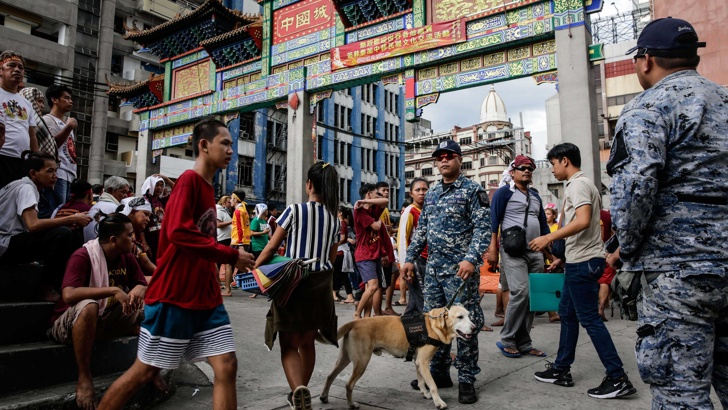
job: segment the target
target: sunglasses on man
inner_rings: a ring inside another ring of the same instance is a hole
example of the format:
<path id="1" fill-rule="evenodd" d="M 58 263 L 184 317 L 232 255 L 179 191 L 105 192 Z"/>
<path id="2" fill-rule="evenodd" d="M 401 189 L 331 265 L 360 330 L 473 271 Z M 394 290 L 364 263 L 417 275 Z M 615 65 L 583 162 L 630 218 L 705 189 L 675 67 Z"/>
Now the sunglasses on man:
<path id="1" fill-rule="evenodd" d="M 450 152 L 446 153 L 442 153 L 438 155 L 435 157 L 437 161 L 440 161 L 445 160 L 449 161 L 457 157 L 457 154 Z"/>
<path id="2" fill-rule="evenodd" d="M 532 172 L 534 171 L 534 168 L 532 167 L 525 166 L 521 166 L 519 167 L 515 167 L 514 170 L 517 170 L 523 172 L 527 171 Z"/>

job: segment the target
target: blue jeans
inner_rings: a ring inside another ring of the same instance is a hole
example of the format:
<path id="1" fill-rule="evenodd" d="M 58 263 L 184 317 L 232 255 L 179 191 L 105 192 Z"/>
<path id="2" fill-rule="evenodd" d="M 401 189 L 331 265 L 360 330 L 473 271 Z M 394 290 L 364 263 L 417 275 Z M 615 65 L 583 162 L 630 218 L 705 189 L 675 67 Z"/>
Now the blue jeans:
<path id="1" fill-rule="evenodd" d="M 602 275 L 605 265 L 605 258 L 594 258 L 584 262 L 565 264 L 565 280 L 558 312 L 561 319 L 561 327 L 558 353 L 553 367 L 558 370 L 569 369 L 575 358 L 575 351 L 578 340 L 580 324 L 585 328 L 609 377 L 618 378 L 625 374 L 622 363 L 611 337 L 598 312 L 598 293 L 599 287 L 598 280 Z"/>
<path id="2" fill-rule="evenodd" d="M 65 204 L 68 200 L 70 196 L 70 182 L 64 179 L 58 178 L 56 182 L 54 187 L 54 191 L 56 195 L 56 199 L 60 201 L 57 205 Z"/>

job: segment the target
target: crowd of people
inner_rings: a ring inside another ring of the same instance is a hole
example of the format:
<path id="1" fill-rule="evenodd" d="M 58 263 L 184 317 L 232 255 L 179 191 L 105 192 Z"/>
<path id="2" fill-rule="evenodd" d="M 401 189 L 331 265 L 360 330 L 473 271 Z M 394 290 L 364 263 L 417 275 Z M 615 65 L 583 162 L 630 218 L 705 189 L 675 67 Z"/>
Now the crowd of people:
<path id="1" fill-rule="evenodd" d="M 438 388 L 453 387 L 450 366 L 457 368 L 459 402 L 471 405 L 479 400 L 474 385 L 480 370 L 477 330 L 489 330 L 480 304 L 478 267 L 485 261 L 501 270 L 497 314 L 503 315 L 497 348 L 504 357 L 547 356 L 530 338 L 535 313 L 529 310 L 529 273 L 547 271 L 565 273 L 558 312 L 549 312 L 550 322 L 560 322 L 559 348 L 554 361 L 533 376 L 539 381 L 565 387 L 576 385 L 571 374 L 580 326 L 584 327 L 606 371 L 602 384 L 586 391 L 591 398 L 618 398 L 636 393 L 605 324 L 611 284 L 619 271 L 632 272 L 637 286 L 627 286 L 639 301 L 637 360 L 641 378 L 651 386 L 654 408 L 712 408 L 709 396 L 712 383 L 724 408 L 728 403 L 728 305 L 726 284 L 728 192 L 724 175 L 728 159 L 728 92 L 697 74 L 697 49 L 703 46 L 689 22 L 671 18 L 655 20 L 645 27 L 634 50 L 635 70 L 645 91 L 626 106 L 620 118 L 607 170 L 614 178 L 610 213 L 602 209 L 600 191 L 581 170 L 581 150 L 572 143 L 557 144 L 546 154 L 555 178 L 566 183 L 561 204 L 545 204 L 531 184 L 536 164 L 531 157 L 516 155 L 492 196 L 461 173 L 462 150 L 454 140 L 444 140 L 431 153 L 442 179 L 433 185 L 418 177 L 409 183 L 410 202 L 401 208 L 399 223 L 391 221 L 388 184 L 362 184 L 353 210 L 339 203 L 337 170 L 327 162 L 317 162 L 307 171 L 306 202 L 288 205 L 281 212 L 272 204 L 247 205 L 245 190 L 215 200 L 212 178 L 232 160 L 232 139 L 224 123 L 208 118 L 195 125 L 192 135 L 195 164 L 175 181 L 161 175 L 149 176 L 136 197 L 124 177 L 109 177 L 101 187 L 77 180 L 73 118 L 65 119 L 73 104 L 70 88 L 52 85 L 44 95 L 34 88 L 21 88 L 24 60 L 11 50 L 0 54 L 0 209 L 0 264 L 42 260 L 44 280 L 38 298 L 58 301 L 47 333 L 54 341 L 73 344 L 79 376 L 75 397 L 80 409 L 96 408 L 89 358 L 94 341 L 139 333 L 138 355 L 132 366 L 107 391 L 97 408 L 119 409 L 146 382 L 166 390 L 159 369 L 176 369 L 183 360 L 208 360 L 215 374 L 213 408 L 236 409 L 237 362 L 233 332 L 222 298 L 232 294 L 233 271 L 248 272 L 265 264 L 276 254 L 313 261 L 285 303 L 272 303 L 265 320 L 264 339 L 269 349 L 279 340 L 282 367 L 290 388 L 287 399 L 293 409 L 311 409 L 310 381 L 316 362 L 315 339 L 337 345 L 336 303 L 356 303 L 353 321 L 377 315 L 400 315 L 392 307 L 405 306 L 404 315 L 418 315 L 454 302 L 466 307 L 477 329 L 474 338 L 458 339 L 454 358 L 449 345 L 439 347 L 431 363 L 431 373 Z M 614 236 L 620 246 L 606 254 L 604 242 Z M 401 294 L 395 302 L 394 285 L 399 282 Z M 46 102 L 52 111 L 42 115 Z"/>

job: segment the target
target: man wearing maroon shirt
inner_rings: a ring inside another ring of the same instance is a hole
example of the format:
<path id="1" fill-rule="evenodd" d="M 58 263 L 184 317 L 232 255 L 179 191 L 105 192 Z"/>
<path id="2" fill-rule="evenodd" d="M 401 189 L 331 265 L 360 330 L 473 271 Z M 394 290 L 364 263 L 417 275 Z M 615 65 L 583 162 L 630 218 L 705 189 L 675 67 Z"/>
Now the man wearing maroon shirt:
<path id="1" fill-rule="evenodd" d="M 141 325 L 137 358 L 132 367 L 111 386 L 99 405 L 98 409 L 119 409 L 136 390 L 159 374 L 161 368 L 176 369 L 182 360 L 191 361 L 206 359 L 214 370 L 213 409 L 233 409 L 237 407 L 236 390 L 237 363 L 233 334 L 228 316 L 224 308 L 217 276 L 216 263 L 233 265 L 243 272 L 255 266 L 253 256 L 242 249 L 235 249 L 216 243 L 216 211 L 212 181 L 216 171 L 227 167 L 232 155 L 232 139 L 224 123 L 214 119 L 206 119 L 195 125 L 192 136 L 193 149 L 196 158 L 194 167 L 180 176 L 166 206 L 160 236 L 156 270 L 147 290 L 145 300 L 145 318 Z"/>
<path id="2" fill-rule="evenodd" d="M 93 381 L 90 370 L 91 354 L 94 342 L 107 340 L 126 335 L 138 334 L 142 316 L 143 300 L 147 283 L 135 258 L 132 253 L 134 233 L 130 219 L 122 214 L 111 214 L 99 223 L 99 237 L 89 242 L 73 253 L 67 264 L 62 286 L 62 298 L 57 303 L 49 335 L 55 342 L 73 345 L 79 377 L 76 389 L 76 403 L 80 409 L 92 409 L 95 402 Z"/>

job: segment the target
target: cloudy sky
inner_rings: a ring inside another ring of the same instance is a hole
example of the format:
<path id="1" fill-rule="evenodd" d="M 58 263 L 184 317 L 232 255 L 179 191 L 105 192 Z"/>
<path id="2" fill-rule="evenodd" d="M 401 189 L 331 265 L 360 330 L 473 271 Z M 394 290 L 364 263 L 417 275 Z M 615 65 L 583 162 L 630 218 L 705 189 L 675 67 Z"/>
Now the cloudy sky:
<path id="1" fill-rule="evenodd" d="M 545 159 L 546 153 L 546 125 L 545 100 L 556 93 L 555 84 L 548 84 L 536 85 L 531 77 L 494 84 L 496 91 L 505 103 L 508 115 L 515 126 L 520 125 L 519 113 L 523 114 L 523 123 L 525 130 L 530 131 L 533 139 L 534 158 L 539 159 Z M 424 108 L 423 117 L 432 121 L 433 131 L 438 132 L 451 130 L 454 125 L 463 126 L 469 126 L 479 122 L 480 110 L 483 100 L 490 90 L 491 84 L 464 90 L 441 94 L 437 103 Z M 602 12 L 592 18 L 597 18 L 620 13 L 624 13 L 632 10 L 632 0 L 605 0 L 605 4 Z"/>

